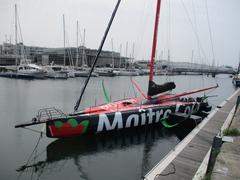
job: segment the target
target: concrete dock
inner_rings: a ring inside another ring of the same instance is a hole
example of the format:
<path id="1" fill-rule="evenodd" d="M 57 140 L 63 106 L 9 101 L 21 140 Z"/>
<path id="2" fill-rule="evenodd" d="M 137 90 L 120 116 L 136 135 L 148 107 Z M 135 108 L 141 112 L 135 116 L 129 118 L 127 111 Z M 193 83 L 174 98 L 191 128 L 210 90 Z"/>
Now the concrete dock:
<path id="1" fill-rule="evenodd" d="M 240 165 L 240 135 L 238 134 L 234 136 L 228 136 L 228 139 L 230 139 L 230 142 L 224 142 L 216 159 L 215 164 L 213 170 L 211 174 L 211 179 L 214 180 L 231 180 L 240 179 L 240 173 L 239 169 Z M 229 127 L 230 130 L 234 129 L 238 129 L 239 133 L 240 131 L 240 108 L 239 105 L 232 121 L 230 126 Z"/>
<path id="2" fill-rule="evenodd" d="M 234 114 L 235 106 L 237 98 L 240 94 L 240 90 L 236 90 L 235 93 L 218 106 L 215 110 L 213 110 L 209 116 L 202 121 L 191 133 L 187 136 L 172 150 L 151 170 L 144 176 L 144 180 L 151 180 L 166 179 L 173 180 L 175 179 L 180 180 L 197 179 L 201 179 L 205 173 L 212 144 L 213 138 L 227 126 L 229 121 L 231 120 Z"/>

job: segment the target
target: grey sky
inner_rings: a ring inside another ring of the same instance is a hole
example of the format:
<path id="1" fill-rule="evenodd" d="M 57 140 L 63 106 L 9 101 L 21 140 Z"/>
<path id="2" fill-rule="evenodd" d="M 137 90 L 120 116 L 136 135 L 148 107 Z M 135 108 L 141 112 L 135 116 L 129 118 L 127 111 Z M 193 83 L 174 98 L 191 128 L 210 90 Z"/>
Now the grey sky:
<path id="1" fill-rule="evenodd" d="M 59 47 L 63 46 L 63 35 L 62 14 L 65 14 L 67 36 L 69 41 L 67 44 L 71 46 L 76 46 L 76 21 L 79 20 L 80 31 L 83 32 L 84 27 L 86 30 L 86 46 L 92 48 L 97 48 L 99 44 L 115 4 L 117 0 L 0 0 L 0 44 L 5 40 L 5 35 L 11 36 L 14 42 L 14 4 L 17 3 L 20 21 L 24 43 L 28 45 L 51 47 Z M 163 50 L 163 58 L 167 59 L 167 50 L 170 49 L 171 61 L 190 61 L 192 50 L 194 50 L 194 61 L 199 63 L 203 62 L 208 64 L 212 64 L 213 55 L 212 55 L 209 31 L 205 5 L 205 0 L 162 0 L 159 31 L 158 46 L 158 58 Z M 113 39 L 115 51 L 119 51 L 120 44 L 122 43 L 122 55 L 126 55 L 126 42 L 128 42 L 128 56 L 132 51 L 133 42 L 135 45 L 134 57 L 139 60 L 144 59 L 149 59 L 151 51 L 152 36 L 155 8 L 156 0 L 122 0 L 120 7 L 107 40 L 103 49 L 111 50 L 111 38 Z M 215 54 L 216 64 L 225 65 L 237 66 L 239 58 L 240 44 L 240 0 L 207 0 L 210 22 L 212 33 L 214 53 Z M 200 51 L 193 28 L 199 37 L 201 49 Z M 189 20 L 190 16 L 192 26 Z"/>

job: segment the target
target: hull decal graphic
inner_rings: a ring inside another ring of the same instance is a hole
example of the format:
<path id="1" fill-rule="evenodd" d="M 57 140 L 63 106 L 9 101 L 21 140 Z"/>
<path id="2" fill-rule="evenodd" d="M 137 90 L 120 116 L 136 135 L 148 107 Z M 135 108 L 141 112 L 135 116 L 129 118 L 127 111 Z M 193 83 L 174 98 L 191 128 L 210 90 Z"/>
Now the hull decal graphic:
<path id="1" fill-rule="evenodd" d="M 103 131 L 104 127 L 105 127 L 107 131 L 112 130 L 116 129 L 114 128 L 121 129 L 123 128 L 123 123 L 122 116 L 121 112 L 116 112 L 114 118 L 113 122 L 111 125 L 110 122 L 106 114 L 100 114 L 99 116 L 99 120 L 97 130 L 97 132 L 99 132 Z"/>

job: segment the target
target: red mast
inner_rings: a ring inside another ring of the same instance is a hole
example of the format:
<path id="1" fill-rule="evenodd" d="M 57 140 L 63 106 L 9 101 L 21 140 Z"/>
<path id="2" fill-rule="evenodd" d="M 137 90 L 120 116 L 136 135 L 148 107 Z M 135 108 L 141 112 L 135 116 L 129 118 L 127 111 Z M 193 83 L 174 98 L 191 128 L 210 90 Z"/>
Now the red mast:
<path id="1" fill-rule="evenodd" d="M 155 18 L 154 33 L 153 38 L 152 51 L 151 58 L 150 69 L 149 82 L 152 81 L 153 81 L 154 65 L 156 54 L 157 37 L 158 33 L 158 28 L 159 20 L 160 12 L 161 0 L 157 0 L 156 14 Z"/>

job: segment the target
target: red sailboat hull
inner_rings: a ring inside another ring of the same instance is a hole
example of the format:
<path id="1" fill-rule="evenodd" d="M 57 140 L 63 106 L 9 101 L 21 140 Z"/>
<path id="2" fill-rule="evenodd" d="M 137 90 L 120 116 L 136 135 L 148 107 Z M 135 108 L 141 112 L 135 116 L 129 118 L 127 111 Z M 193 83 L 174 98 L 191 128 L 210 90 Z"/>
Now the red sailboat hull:
<path id="1" fill-rule="evenodd" d="M 77 114 L 72 114 L 65 118 L 54 119 L 46 122 L 47 128 L 47 137 L 60 138 L 80 136 L 84 134 L 91 134 L 104 133 L 110 131 L 118 131 L 118 130 L 134 128 L 154 124 L 160 124 L 164 120 L 168 120 L 168 118 L 171 113 L 180 112 L 184 113 L 188 115 L 195 114 L 203 110 L 202 103 L 200 102 L 193 101 L 193 97 L 183 101 L 178 100 L 174 100 L 157 104 L 148 104 L 148 101 L 146 101 L 141 98 L 132 98 L 134 99 L 129 99 L 106 104 L 99 106 L 86 109 Z"/>

